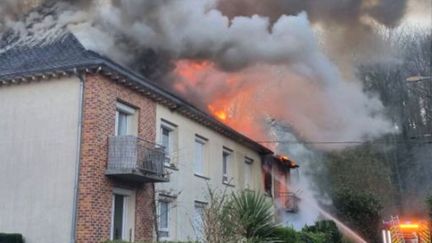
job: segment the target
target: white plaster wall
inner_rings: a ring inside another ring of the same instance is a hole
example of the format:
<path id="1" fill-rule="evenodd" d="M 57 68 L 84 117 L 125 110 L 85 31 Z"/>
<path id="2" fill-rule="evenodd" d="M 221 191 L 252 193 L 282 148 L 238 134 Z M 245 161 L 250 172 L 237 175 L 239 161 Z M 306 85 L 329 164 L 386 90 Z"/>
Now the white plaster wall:
<path id="1" fill-rule="evenodd" d="M 9 86 L 0 86 L 0 232 L 15 233 L 22 233 L 27 243 L 64 243 L 71 242 L 72 217 L 77 148 L 78 120 L 80 87 L 78 78 L 64 78 L 66 79 L 35 82 Z"/>
<path id="2" fill-rule="evenodd" d="M 226 188 L 228 193 L 233 190 L 237 190 L 244 189 L 244 173 L 242 173 L 245 157 L 246 156 L 253 159 L 253 176 L 252 174 L 253 185 L 252 190 L 259 191 L 263 191 L 263 182 L 261 170 L 261 160 L 258 153 L 226 137 L 175 112 L 173 112 L 161 105 L 157 105 L 156 115 L 157 119 L 157 143 L 161 142 L 161 133 L 160 128 L 162 119 L 169 121 L 177 126 L 175 130 L 177 143 L 174 143 L 175 148 L 171 157 L 178 170 L 168 169 L 170 173 L 170 182 L 166 183 L 157 183 L 156 188 L 157 192 L 166 194 L 177 195 L 177 199 L 173 201 L 170 213 L 170 235 L 169 240 L 195 240 L 195 233 L 192 225 L 192 221 L 194 213 L 194 201 L 208 202 L 208 190 L 207 183 L 214 190 L 221 192 Z M 207 151 L 205 162 L 205 175 L 208 179 L 195 176 L 193 171 L 194 147 L 195 133 L 208 139 L 206 146 Z M 233 187 L 227 187 L 222 183 L 222 158 L 223 146 L 233 150 L 231 162 L 232 180 Z"/>

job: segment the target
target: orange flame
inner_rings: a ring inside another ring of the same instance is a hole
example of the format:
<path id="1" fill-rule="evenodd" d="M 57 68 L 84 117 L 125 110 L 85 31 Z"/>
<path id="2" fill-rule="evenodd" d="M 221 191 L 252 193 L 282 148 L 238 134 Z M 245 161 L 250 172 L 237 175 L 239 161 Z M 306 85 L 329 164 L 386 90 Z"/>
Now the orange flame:
<path id="1" fill-rule="evenodd" d="M 220 110 L 216 109 L 213 105 L 209 104 L 208 107 L 209 111 L 218 119 L 223 122 L 226 122 L 227 118 L 227 112 L 224 110 Z"/>
<path id="2" fill-rule="evenodd" d="M 253 108 L 252 101 L 256 92 L 254 85 L 243 85 L 245 78 L 238 73 L 223 72 L 217 69 L 216 64 L 210 61 L 180 60 L 176 62 L 176 67 L 174 71 L 176 78 L 176 82 L 174 85 L 175 90 L 179 93 L 190 99 L 196 104 L 200 105 L 218 120 L 254 139 L 265 139 L 266 135 L 262 130 L 262 126 L 258 124 L 257 119 L 261 116 Z"/>

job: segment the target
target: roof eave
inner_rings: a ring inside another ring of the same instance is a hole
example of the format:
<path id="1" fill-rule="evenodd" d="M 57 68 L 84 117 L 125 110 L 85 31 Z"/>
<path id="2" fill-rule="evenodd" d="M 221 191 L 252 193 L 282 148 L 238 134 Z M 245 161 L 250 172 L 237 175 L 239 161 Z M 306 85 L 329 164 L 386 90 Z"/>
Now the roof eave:
<path id="1" fill-rule="evenodd" d="M 121 66 L 101 57 L 101 60 L 96 62 L 94 61 L 72 65 L 55 67 L 47 69 L 35 70 L 17 73 L 11 73 L 0 77 L 0 86 L 3 85 L 15 84 L 41 80 L 46 80 L 54 78 L 76 75 L 83 72 L 90 73 L 99 73 L 113 80 L 140 92 L 147 97 L 211 129 L 228 137 L 233 139 L 242 144 L 262 154 L 274 154 L 271 150 L 231 128 L 204 112 L 195 107 L 191 104 L 171 93 L 153 85 L 151 81 L 126 69 Z"/>

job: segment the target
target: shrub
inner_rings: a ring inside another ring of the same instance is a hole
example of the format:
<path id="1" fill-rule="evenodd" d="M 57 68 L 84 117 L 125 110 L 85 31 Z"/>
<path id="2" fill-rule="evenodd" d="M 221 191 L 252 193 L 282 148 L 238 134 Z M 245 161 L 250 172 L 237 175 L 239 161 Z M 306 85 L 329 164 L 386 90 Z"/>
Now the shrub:
<path id="1" fill-rule="evenodd" d="M 287 243 L 326 243 L 333 242 L 328 240 L 328 239 L 325 233 L 320 232 L 302 231 L 298 232 L 291 228 L 279 227 L 277 227 L 274 231 L 274 238 L 276 242 Z"/>
<path id="2" fill-rule="evenodd" d="M 202 231 L 198 230 L 198 233 L 202 233 L 205 242 L 213 243 L 224 242 L 270 242 L 274 232 L 275 225 L 273 221 L 272 203 L 263 195 L 255 192 L 246 191 L 234 193 L 227 197 L 224 190 L 223 195 L 214 191 L 209 188 L 209 206 L 204 210 Z"/>
<path id="3" fill-rule="evenodd" d="M 324 234 L 326 242 L 338 243 L 342 243 L 342 236 L 334 222 L 330 220 L 323 220 L 315 223 L 315 225 L 311 226 L 305 226 L 303 229 L 304 232 L 307 232 L 320 233 Z"/>
<path id="4" fill-rule="evenodd" d="M 22 235 L 20 234 L 16 234 L 0 233 L 0 243 L 24 243 L 24 240 Z"/>
<path id="5" fill-rule="evenodd" d="M 379 242 L 380 236 L 379 227 L 380 229 L 381 221 L 380 212 L 382 208 L 381 204 L 372 194 L 355 192 L 351 190 L 341 190 L 336 192 L 333 198 L 334 206 L 337 210 L 340 217 L 344 219 L 364 236 L 372 242 Z"/>
<path id="6" fill-rule="evenodd" d="M 299 241 L 299 233 L 294 230 L 293 228 L 281 227 L 276 227 L 274 231 L 274 238 L 283 242 L 291 242 L 295 243 Z"/>
<path id="7" fill-rule="evenodd" d="M 300 234 L 298 243 L 329 243 L 329 241 L 327 241 L 326 236 L 324 233 L 316 232 L 310 232 L 302 231 L 298 234 Z"/>
<path id="8" fill-rule="evenodd" d="M 232 198 L 227 206 L 230 208 L 231 219 L 235 219 L 240 227 L 241 235 L 248 240 L 251 241 L 261 242 L 269 240 L 274 233 L 275 226 L 273 220 L 272 204 L 267 199 L 264 195 L 255 192 L 243 191 L 242 192 L 233 194 Z M 231 222 L 225 222 L 228 224 Z"/>

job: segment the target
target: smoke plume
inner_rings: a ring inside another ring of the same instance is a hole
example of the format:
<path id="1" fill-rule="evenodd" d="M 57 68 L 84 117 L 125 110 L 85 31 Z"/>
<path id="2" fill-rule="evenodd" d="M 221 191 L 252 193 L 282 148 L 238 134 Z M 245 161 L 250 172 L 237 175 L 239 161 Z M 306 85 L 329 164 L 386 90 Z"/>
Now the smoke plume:
<path id="1" fill-rule="evenodd" d="M 346 0 L 342 1 L 338 0 L 294 0 L 290 1 L 278 0 L 261 1 L 257 0 L 239 0 L 235 1 L 225 0 L 221 0 L 218 5 L 219 9 L 225 14 L 231 17 L 240 16 L 251 16 L 256 14 L 264 16 L 268 16 L 275 22 L 281 15 L 293 15 L 303 11 L 308 13 L 312 22 L 318 22 L 349 26 L 350 25 L 358 25 L 362 24 L 362 18 L 366 17 L 370 17 L 382 24 L 388 26 L 393 26 L 397 25 L 404 15 L 408 0 Z"/>
<path id="2" fill-rule="evenodd" d="M 355 37 L 367 38 L 372 21 L 388 26 L 395 26 L 401 21 L 407 6 L 407 0 L 387 0 L 341 1 L 329 0 L 291 1 L 273 0 L 269 1 L 223 0 L 207 0 L 159 1 L 145 0 L 79 1 L 6 1 L 0 5 L 0 30 L 14 33 L 16 41 L 11 42 L 9 37 L 3 35 L 3 51 L 18 45 L 40 45 L 61 37 L 70 30 L 86 48 L 96 51 L 126 66 L 131 67 L 156 80 L 200 107 L 216 115 L 219 119 L 257 139 L 269 139 L 264 122 L 269 118 L 290 124 L 301 137 L 310 140 L 338 141 L 370 139 L 392 131 L 392 125 L 381 115 L 382 105 L 377 98 L 368 96 L 362 92 L 362 87 L 353 80 L 345 81 L 338 68 L 322 50 L 314 28 L 332 26 L 344 34 L 358 32 Z M 36 7 L 33 11 L 27 12 L 30 7 Z"/>

